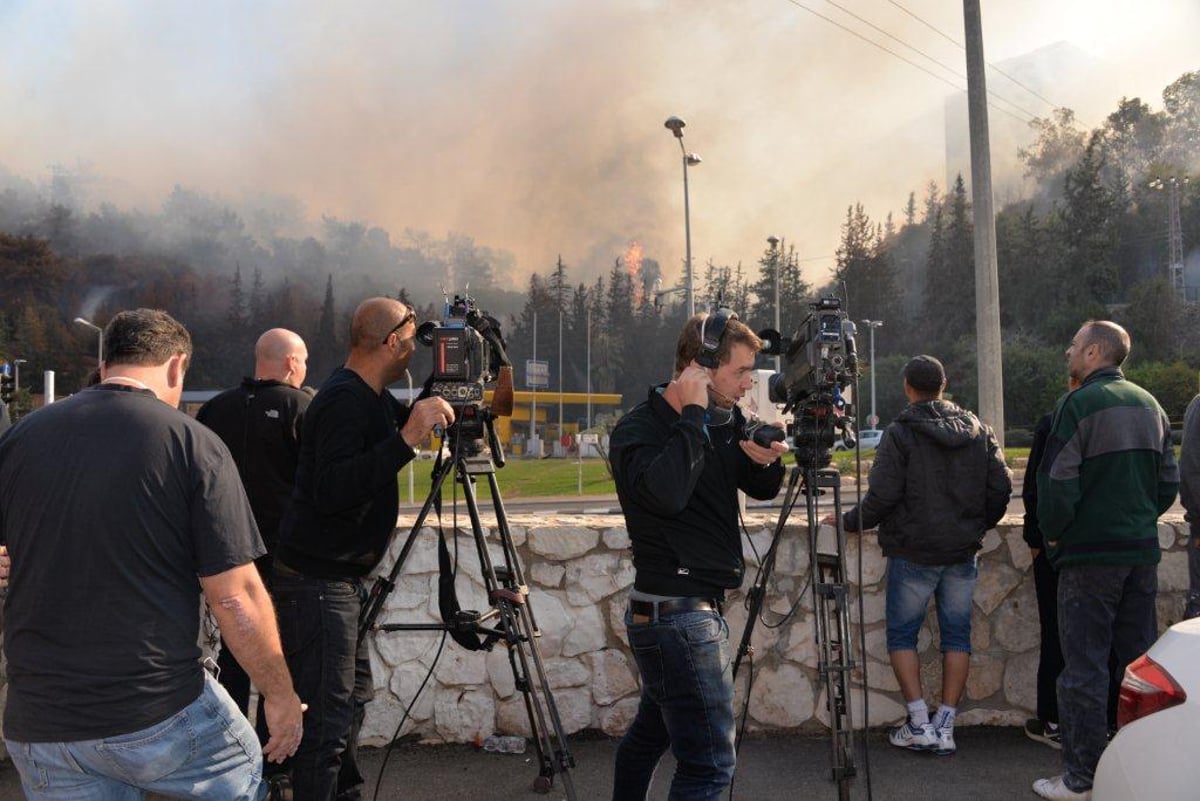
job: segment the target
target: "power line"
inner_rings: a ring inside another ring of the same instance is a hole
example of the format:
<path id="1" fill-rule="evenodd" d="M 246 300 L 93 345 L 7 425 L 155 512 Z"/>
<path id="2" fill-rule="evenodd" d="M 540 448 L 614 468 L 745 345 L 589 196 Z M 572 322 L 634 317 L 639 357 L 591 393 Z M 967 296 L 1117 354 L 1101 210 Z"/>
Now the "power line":
<path id="1" fill-rule="evenodd" d="M 964 45 L 956 40 L 899 3 L 895 0 L 889 0 L 890 3 L 960 49 L 965 49 Z M 986 65 L 1019 87 L 1023 89 L 1052 108 L 1058 108 L 1058 105 L 1044 97 L 1036 91 L 1023 83 L 994 64 L 990 63 Z"/>
<path id="2" fill-rule="evenodd" d="M 895 41 L 901 45 L 913 51 L 949 72 L 961 80 L 966 80 L 966 75 L 916 47 L 911 45 L 885 30 L 839 4 L 833 0 L 826 0 L 826 2 L 881 34 Z M 1017 111 L 1025 114 L 1032 119 L 1037 115 L 1022 108 L 1012 101 L 997 94 L 991 90 L 987 90 L 987 94 L 996 100 L 1007 104 Z"/>
<path id="3" fill-rule="evenodd" d="M 942 82 L 959 92 L 965 91 L 962 87 L 916 62 L 832 19 L 810 8 L 797 0 L 787 0 L 792 4 L 842 30 L 878 49 L 908 64 Z M 1029 116 L 1025 118 L 1000 106 L 996 105 L 994 109 L 1026 124 L 1030 123 L 1036 116 L 1024 111 Z"/>

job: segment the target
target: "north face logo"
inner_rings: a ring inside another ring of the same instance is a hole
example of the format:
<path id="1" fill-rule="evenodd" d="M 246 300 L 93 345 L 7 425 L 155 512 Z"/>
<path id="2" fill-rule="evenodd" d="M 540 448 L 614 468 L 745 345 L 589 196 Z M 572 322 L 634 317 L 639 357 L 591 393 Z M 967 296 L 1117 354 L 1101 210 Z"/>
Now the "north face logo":
<path id="1" fill-rule="evenodd" d="M 275 409 L 268 409 L 265 413 L 268 418 L 273 419 L 280 419 L 280 412 Z"/>

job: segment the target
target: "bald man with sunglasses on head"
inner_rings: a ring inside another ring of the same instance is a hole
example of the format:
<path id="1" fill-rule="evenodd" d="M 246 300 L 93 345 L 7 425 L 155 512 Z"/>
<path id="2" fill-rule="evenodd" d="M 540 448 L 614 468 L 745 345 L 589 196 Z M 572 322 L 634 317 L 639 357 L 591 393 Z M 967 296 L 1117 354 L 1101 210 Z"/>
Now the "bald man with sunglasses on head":
<path id="1" fill-rule="evenodd" d="M 415 348 L 416 319 L 413 310 L 395 299 L 377 297 L 361 302 L 352 319 L 350 358 L 324 382 L 305 414 L 292 504 L 281 525 L 273 579 L 283 641 L 295 682 L 313 699 L 305 723 L 305 742 L 290 763 L 296 801 L 360 799 L 363 779 L 356 763 L 356 740 L 372 685 L 366 646 L 358 644 L 357 623 L 366 594 L 360 580 L 373 570 L 386 551 L 399 516 L 398 471 L 414 457 L 414 449 L 436 427 L 454 423 L 453 409 L 442 397 L 425 397 L 406 409 L 386 389 L 404 375 Z"/>

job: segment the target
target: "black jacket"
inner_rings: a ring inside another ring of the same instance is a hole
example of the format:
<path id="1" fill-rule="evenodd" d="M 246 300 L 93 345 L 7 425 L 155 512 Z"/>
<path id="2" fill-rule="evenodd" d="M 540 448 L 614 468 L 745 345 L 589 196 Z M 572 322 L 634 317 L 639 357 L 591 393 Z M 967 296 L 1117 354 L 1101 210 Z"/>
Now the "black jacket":
<path id="1" fill-rule="evenodd" d="M 661 395 L 661 386 L 650 390 L 648 399 L 624 416 L 613 430 L 610 440 L 610 458 L 618 494 L 632 543 L 636 589 L 659 595 L 722 598 L 725 590 L 740 586 L 744 573 L 739 529 L 737 492 L 739 488 L 758 500 L 776 496 L 785 471 L 780 460 L 764 467 L 753 463 L 740 448 L 745 422 L 739 409 L 730 425 L 705 427 L 705 409 L 692 404 L 677 414 Z"/>
<path id="2" fill-rule="evenodd" d="M 223 392 L 206 402 L 197 412 L 196 419 L 217 434 L 229 449 L 236 463 L 262 537 L 269 551 L 274 551 L 282 518 L 290 504 L 299 453 L 299 434 L 302 417 L 312 398 L 308 393 L 279 381 L 244 378 L 240 386 Z"/>
<path id="3" fill-rule="evenodd" d="M 863 530 L 879 527 L 879 539 L 884 555 L 927 565 L 955 564 L 970 559 L 981 546 L 982 537 L 1004 515 L 1011 492 L 1011 475 L 993 432 L 974 415 L 940 398 L 909 405 L 885 431 L 870 472 L 870 488 L 860 507 L 846 512 L 842 520 L 846 530 L 857 530 L 860 516 Z"/>
<path id="4" fill-rule="evenodd" d="M 1035 427 L 1022 488 L 1022 497 L 1024 509 L 1023 538 L 1030 548 L 1045 549 L 1044 538 L 1039 527 L 1037 512 L 1037 500 L 1038 496 L 1036 476 L 1044 454 L 1051 429 L 1052 414 L 1045 414 L 1038 422 Z"/>
<path id="5" fill-rule="evenodd" d="M 399 506 L 398 472 L 415 454 L 399 434 L 410 413 L 387 391 L 377 393 L 353 371 L 343 368 L 337 368 L 323 384 L 304 417 L 293 501 L 281 527 L 277 558 L 289 567 L 309 576 L 332 579 L 358 577 L 368 574 L 383 556 L 396 526 Z"/>

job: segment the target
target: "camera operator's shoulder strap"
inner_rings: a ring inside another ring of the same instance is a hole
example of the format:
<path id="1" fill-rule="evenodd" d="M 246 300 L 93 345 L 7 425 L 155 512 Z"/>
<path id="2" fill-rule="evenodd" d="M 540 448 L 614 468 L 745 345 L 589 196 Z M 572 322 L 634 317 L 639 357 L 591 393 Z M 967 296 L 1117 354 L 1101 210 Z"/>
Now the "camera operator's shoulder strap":
<path id="1" fill-rule="evenodd" d="M 490 648 L 491 642 L 474 632 L 466 630 L 455 625 L 461 621 L 461 606 L 457 597 L 456 586 L 456 565 L 452 562 L 441 519 L 441 492 L 440 487 L 434 501 L 434 506 L 438 519 L 438 561 L 439 567 L 438 590 L 438 606 L 443 623 L 450 624 L 449 634 L 461 647 L 474 651 Z"/>

